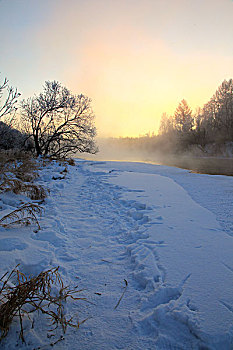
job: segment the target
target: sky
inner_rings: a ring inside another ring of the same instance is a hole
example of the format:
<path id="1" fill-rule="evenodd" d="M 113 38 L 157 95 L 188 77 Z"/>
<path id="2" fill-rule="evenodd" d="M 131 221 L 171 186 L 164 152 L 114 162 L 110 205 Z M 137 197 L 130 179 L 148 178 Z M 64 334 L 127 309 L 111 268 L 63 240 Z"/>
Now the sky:
<path id="1" fill-rule="evenodd" d="M 0 80 L 7 76 L 11 85 L 17 87 L 24 99 L 42 92 L 44 82 L 48 80 L 56 80 L 76 94 L 83 93 L 92 99 L 92 104 L 96 117 L 96 125 L 99 136 L 133 136 L 142 135 L 148 132 L 157 132 L 161 115 L 165 112 L 172 115 L 181 100 L 185 99 L 194 111 L 209 100 L 223 80 L 233 78 L 233 0 L 227 0 L 14 0 L 0 0 Z"/>

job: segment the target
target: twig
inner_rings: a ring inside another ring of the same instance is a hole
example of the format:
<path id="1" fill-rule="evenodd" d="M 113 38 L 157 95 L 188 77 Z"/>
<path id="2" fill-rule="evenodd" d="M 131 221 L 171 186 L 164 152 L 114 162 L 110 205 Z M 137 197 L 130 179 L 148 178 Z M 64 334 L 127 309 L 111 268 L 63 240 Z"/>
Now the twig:
<path id="1" fill-rule="evenodd" d="M 105 259 L 101 259 L 101 261 L 106 262 L 110 264 L 118 265 L 122 265 L 122 263 L 116 263 Z"/>
<path id="2" fill-rule="evenodd" d="M 109 263 L 114 263 L 111 261 L 109 261 L 105 259 L 101 259 L 101 261 Z"/>
<path id="3" fill-rule="evenodd" d="M 118 307 L 126 291 L 128 284 L 127 280 L 125 279 L 124 278 L 125 285 L 124 290 L 119 300 L 114 308 L 115 309 Z"/>

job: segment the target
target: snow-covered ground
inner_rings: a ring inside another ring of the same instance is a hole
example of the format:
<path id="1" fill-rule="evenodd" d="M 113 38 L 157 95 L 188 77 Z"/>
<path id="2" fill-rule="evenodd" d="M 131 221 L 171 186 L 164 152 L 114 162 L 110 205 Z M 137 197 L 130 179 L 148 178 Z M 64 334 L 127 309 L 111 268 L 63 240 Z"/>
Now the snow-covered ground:
<path id="1" fill-rule="evenodd" d="M 39 183 L 50 189 L 50 195 L 45 201 L 45 212 L 40 220 L 41 230 L 37 232 L 33 226 L 22 228 L 0 229 L 0 276 L 20 263 L 20 270 L 28 275 L 38 274 L 42 270 L 58 266 L 65 284 L 83 289 L 79 296 L 86 297 L 88 302 L 82 301 L 67 302 L 66 313 L 81 320 L 88 319 L 77 329 L 69 328 L 63 339 L 54 345 L 54 349 L 87 349 L 100 350 L 123 349 L 133 350 L 150 349 L 233 349 L 233 177 L 203 175 L 172 167 L 130 162 L 96 162 L 77 159 L 75 167 L 70 167 L 66 178 L 54 180 L 65 167 L 52 163 L 40 171 Z M 18 325 L 14 322 L 7 337 L 0 344 L 0 349 L 50 349 L 61 334 L 61 328 L 50 334 L 44 318 L 35 314 L 34 329 L 29 321 L 24 320 L 26 345 L 18 340 Z M 1 215 L 16 207 L 25 197 L 7 194 L 0 196 Z"/>

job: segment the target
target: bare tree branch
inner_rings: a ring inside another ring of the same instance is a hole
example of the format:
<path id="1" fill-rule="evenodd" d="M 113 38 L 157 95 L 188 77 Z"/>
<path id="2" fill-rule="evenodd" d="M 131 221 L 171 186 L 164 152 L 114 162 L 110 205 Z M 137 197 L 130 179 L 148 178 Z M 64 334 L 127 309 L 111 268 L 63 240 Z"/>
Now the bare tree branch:
<path id="1" fill-rule="evenodd" d="M 16 105 L 18 97 L 21 95 L 18 91 L 17 88 L 10 87 L 8 83 L 10 82 L 8 81 L 6 77 L 1 85 L 0 83 L 0 101 L 3 97 L 4 99 L 4 100 L 2 104 L 0 104 L 0 118 L 2 118 L 2 117 L 10 114 L 16 110 Z"/>

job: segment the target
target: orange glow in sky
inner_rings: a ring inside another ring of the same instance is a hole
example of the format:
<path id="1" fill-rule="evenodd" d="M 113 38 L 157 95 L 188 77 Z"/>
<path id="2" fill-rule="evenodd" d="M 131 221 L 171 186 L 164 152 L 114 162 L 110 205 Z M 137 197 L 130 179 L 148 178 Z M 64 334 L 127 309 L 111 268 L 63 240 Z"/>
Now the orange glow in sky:
<path id="1" fill-rule="evenodd" d="M 0 64 L 0 73 L 9 78 L 12 85 L 17 86 L 25 98 L 41 91 L 44 80 L 58 80 L 74 93 L 84 93 L 92 99 L 96 118 L 96 124 L 99 136 L 132 136 L 157 131 L 162 113 L 172 114 L 181 100 L 185 99 L 194 110 L 209 100 L 223 80 L 233 78 L 233 48 L 232 44 L 233 30 L 233 2 L 229 0 L 147 0 L 143 1 L 135 0 L 88 0 L 84 1 L 74 0 L 43 0 L 37 1 L 19 0 L 1 0 L 0 5 L 0 25 L 1 33 L 5 33 L 1 47 Z"/>

